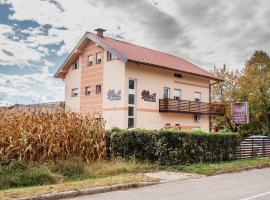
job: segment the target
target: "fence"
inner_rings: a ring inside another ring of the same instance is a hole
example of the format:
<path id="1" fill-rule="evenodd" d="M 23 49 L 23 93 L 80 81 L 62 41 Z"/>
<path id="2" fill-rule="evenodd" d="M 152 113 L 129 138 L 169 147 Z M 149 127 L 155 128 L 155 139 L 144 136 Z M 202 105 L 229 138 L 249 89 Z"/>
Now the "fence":
<path id="1" fill-rule="evenodd" d="M 241 143 L 237 151 L 236 157 L 241 159 L 253 157 L 257 156 L 258 157 L 265 157 L 270 156 L 270 139 L 269 137 L 259 136 L 250 136 L 252 137 L 245 138 Z"/>

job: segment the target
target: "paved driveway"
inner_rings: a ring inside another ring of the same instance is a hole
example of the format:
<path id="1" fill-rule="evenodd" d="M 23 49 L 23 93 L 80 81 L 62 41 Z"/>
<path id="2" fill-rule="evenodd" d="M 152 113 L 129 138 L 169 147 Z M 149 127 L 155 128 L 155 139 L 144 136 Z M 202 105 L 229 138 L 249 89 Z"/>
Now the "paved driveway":
<path id="1" fill-rule="evenodd" d="M 146 200 L 270 200 L 270 167 L 265 169 L 263 169 L 241 172 L 242 173 L 227 174 L 208 177 L 203 177 L 199 179 L 192 179 L 159 184 L 142 188 L 133 189 L 125 191 L 118 191 L 94 195 L 78 197 L 73 199 L 80 200 L 141 200 L 145 199 Z"/>

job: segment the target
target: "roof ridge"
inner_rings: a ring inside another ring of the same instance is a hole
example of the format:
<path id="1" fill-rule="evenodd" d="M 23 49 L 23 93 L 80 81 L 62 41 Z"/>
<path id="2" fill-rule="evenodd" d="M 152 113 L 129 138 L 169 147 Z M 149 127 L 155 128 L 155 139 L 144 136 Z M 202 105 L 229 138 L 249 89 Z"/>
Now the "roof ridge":
<path id="1" fill-rule="evenodd" d="M 106 36 L 100 36 L 94 33 L 90 32 L 87 33 L 93 34 L 98 37 L 103 37 L 114 40 L 120 42 L 125 43 L 127 44 L 136 46 L 146 49 L 156 52 L 168 55 L 169 56 L 175 57 L 176 58 L 181 59 L 193 65 L 206 72 L 210 74 L 211 74 L 210 72 L 206 70 L 201 67 L 200 67 L 196 64 L 194 64 L 190 61 L 186 59 L 172 54 L 165 52 L 160 51 L 150 48 L 142 46 L 128 42 L 121 40 Z"/>

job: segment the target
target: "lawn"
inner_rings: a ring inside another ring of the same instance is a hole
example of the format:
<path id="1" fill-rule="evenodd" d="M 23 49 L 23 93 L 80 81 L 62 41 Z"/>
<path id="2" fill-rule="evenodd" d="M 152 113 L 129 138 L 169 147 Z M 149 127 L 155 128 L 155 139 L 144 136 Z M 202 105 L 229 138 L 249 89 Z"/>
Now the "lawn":
<path id="1" fill-rule="evenodd" d="M 142 173 L 161 170 L 174 171 L 180 172 L 195 173 L 206 175 L 213 175 L 221 173 L 228 173 L 257 168 L 270 167 L 270 158 L 251 158 L 251 159 L 214 163 L 201 163 L 185 165 L 180 165 L 162 166 L 157 164 L 143 163 L 132 161 L 124 161 L 120 160 L 114 161 L 103 161 L 88 165 L 79 161 L 73 161 L 63 162 L 56 165 L 42 165 L 38 166 L 32 165 L 25 165 L 16 163 L 8 167 L 2 167 L 0 174 L 0 199 L 8 199 L 33 196 L 49 193 L 95 187 L 112 185 L 122 183 L 134 183 L 152 181 L 158 181 L 155 179 L 147 177 Z"/>
<path id="2" fill-rule="evenodd" d="M 108 186 L 116 184 L 125 183 L 152 182 L 158 180 L 143 175 L 144 172 L 150 172 L 157 169 L 156 166 L 145 163 L 117 161 L 110 161 L 97 162 L 89 165 L 78 160 L 70 161 L 61 162 L 56 165 L 50 164 L 36 165 L 28 165 L 16 162 L 7 166 L 2 166 L 0 170 L 0 199 L 14 199 L 39 195 L 47 193 L 52 193 L 64 191 L 103 186 Z"/>
<path id="3" fill-rule="evenodd" d="M 239 160 L 225 162 L 215 163 L 201 163 L 186 165 L 177 165 L 167 166 L 163 168 L 167 170 L 178 171 L 180 171 L 190 173 L 196 173 L 209 176 L 210 175 L 214 175 L 222 173 L 226 173 L 239 172 L 245 170 L 254 169 L 259 168 L 270 167 L 270 157 L 265 157 L 267 158 L 254 158 Z"/>

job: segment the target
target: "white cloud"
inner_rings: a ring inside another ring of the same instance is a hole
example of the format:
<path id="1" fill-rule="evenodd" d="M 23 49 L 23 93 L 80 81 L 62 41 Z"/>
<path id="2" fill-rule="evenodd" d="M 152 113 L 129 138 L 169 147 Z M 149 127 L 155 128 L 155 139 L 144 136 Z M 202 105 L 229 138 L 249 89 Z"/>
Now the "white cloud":
<path id="1" fill-rule="evenodd" d="M 60 80 L 53 78 L 53 74 L 48 73 L 48 67 L 46 66 L 40 69 L 40 71 L 33 74 L 17 75 L 8 75 L 0 74 L 0 95 L 3 99 L 0 99 L 0 105 L 9 105 L 17 103 L 23 103 L 27 104 L 35 102 L 36 103 L 41 102 L 56 101 L 63 100 L 64 95 L 64 91 L 63 82 Z"/>
<path id="2" fill-rule="evenodd" d="M 42 55 L 38 52 L 31 48 L 29 48 L 27 44 L 23 42 L 19 41 L 12 41 L 14 40 L 8 38 L 8 35 L 13 32 L 13 27 L 1 24 L 0 25 L 0 40 L 1 44 L 0 51 L 0 64 L 3 65 L 17 65 L 18 67 L 23 66 L 30 66 L 30 62 L 33 61 L 40 61 Z"/>

